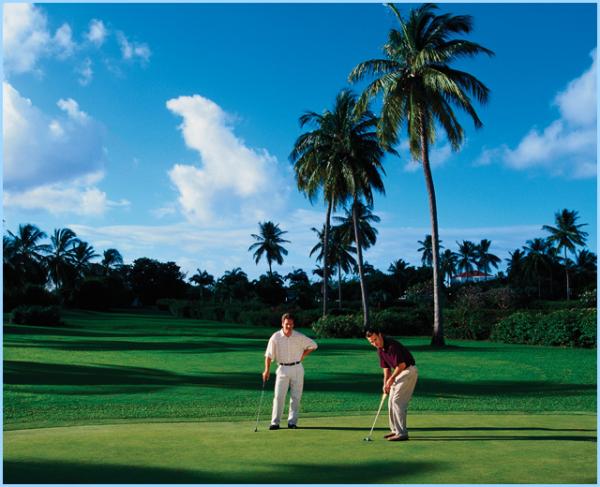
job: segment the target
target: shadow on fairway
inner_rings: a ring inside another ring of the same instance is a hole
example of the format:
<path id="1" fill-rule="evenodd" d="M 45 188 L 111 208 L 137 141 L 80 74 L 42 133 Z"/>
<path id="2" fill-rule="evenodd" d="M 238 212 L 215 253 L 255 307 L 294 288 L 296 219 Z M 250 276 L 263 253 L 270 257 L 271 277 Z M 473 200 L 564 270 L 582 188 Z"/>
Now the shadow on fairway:
<path id="1" fill-rule="evenodd" d="M 466 436 L 446 436 L 424 437 L 410 437 L 411 441 L 547 441 L 558 442 L 556 441 L 596 442 L 597 438 L 590 436 L 562 435 L 525 435 L 521 436 L 511 435 L 504 435 L 494 436 L 490 435 L 482 436 Z"/>
<path id="2" fill-rule="evenodd" d="M 287 464 L 283 466 L 266 464 L 258 465 L 249 465 L 238 472 L 187 470 L 117 465 L 94 465 L 60 461 L 16 461 L 6 460 L 4 464 L 4 483 L 18 483 L 142 483 L 155 484 L 166 483 L 170 484 L 177 483 L 215 484 L 270 483 L 284 484 L 291 483 L 367 483 L 398 482 L 408 475 L 415 475 L 443 468 L 439 463 L 406 461 L 399 463 L 365 461 L 358 464 L 328 464 L 324 462 L 320 465 Z M 257 467 L 261 472 L 256 472 Z"/>
<path id="3" fill-rule="evenodd" d="M 257 390 L 260 386 L 259 373 L 243 372 L 234 373 L 229 372 L 206 374 L 181 374 L 153 368 L 122 366 L 71 365 L 21 361 L 4 361 L 4 383 L 25 385 L 96 386 L 106 386 L 93 393 L 101 394 L 114 392 L 109 386 L 119 386 L 118 392 L 123 392 L 123 386 L 132 384 L 131 393 L 138 392 L 138 386 L 158 388 L 178 386 L 199 386 L 221 388 L 232 390 Z M 419 378 L 415 394 L 419 396 L 444 397 L 507 397 L 520 398 L 524 397 L 577 395 L 596 392 L 595 384 L 561 384 L 551 381 L 476 381 L 464 382 L 424 378 Z M 371 394 L 379 394 L 380 375 L 376 373 L 334 373 L 306 379 L 306 392 L 321 392 L 328 393 L 345 392 Z M 274 383 L 271 379 L 269 387 Z"/>

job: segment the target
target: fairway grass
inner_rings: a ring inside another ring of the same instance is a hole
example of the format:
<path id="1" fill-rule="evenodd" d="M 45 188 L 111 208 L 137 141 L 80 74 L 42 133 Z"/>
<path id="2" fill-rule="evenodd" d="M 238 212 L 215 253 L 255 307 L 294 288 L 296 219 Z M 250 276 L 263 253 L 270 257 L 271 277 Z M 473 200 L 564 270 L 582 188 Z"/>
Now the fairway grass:
<path id="1" fill-rule="evenodd" d="M 439 414 L 420 413 L 409 415 L 411 441 L 391 443 L 381 439 L 386 432 L 386 418 L 380 418 L 373 434 L 373 442 L 362 441 L 371 427 L 372 416 L 304 418 L 298 430 L 268 431 L 268 423 L 262 422 L 256 432 L 252 421 L 226 422 L 131 424 L 66 427 L 9 431 L 4 433 L 4 482 L 10 483 L 357 483 L 596 483 L 596 419 L 594 414 L 567 415 Z"/>
<path id="2" fill-rule="evenodd" d="M 525 346 L 485 342 L 448 340 L 445 349 L 430 348 L 428 337 L 401 337 L 401 341 L 413 352 L 419 368 L 419 379 L 409 411 L 410 442 L 389 443 L 382 439 L 387 422 L 383 412 L 370 442 L 362 441 L 372 424 L 381 393 L 381 372 L 375 351 L 364 339 L 318 339 L 319 349 L 305 360 L 306 379 L 299 430 L 267 431 L 273 393 L 273 378 L 266 387 L 259 431 L 254 433 L 266 342 L 275 329 L 176 318 L 162 314 L 70 311 L 64 312 L 65 326 L 52 327 L 4 325 L 4 483 L 15 483 L 563 483 L 596 483 L 596 350 Z"/>

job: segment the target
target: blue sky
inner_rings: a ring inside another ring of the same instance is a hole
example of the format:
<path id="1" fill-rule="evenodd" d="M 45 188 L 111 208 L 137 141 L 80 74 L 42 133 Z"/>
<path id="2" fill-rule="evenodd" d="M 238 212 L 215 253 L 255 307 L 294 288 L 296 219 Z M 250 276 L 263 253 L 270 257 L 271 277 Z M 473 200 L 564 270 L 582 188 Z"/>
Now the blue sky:
<path id="1" fill-rule="evenodd" d="M 12 4 L 3 6 L 3 213 L 5 231 L 30 221 L 49 233 L 55 228 L 70 227 L 100 253 L 111 246 L 118 249 L 128 263 L 142 256 L 177 262 L 190 277 L 197 267 L 218 276 L 238 265 L 253 279 L 268 268 L 266 262 L 255 264 L 248 250 L 259 221 L 272 220 L 287 232 L 289 255 L 278 271 L 284 274 L 298 267 L 310 272 L 316 265 L 307 255 L 317 240 L 309 228 L 322 226 L 325 208 L 320 204 L 311 205 L 296 189 L 288 156 L 300 131 L 297 118 L 307 110 L 318 111 L 331 107 L 350 70 L 363 60 L 379 57 L 388 32 L 396 23 L 389 10 L 379 4 Z M 490 103 L 477 109 L 485 127 L 478 130 L 463 116 L 467 142 L 459 153 L 452 153 L 442 136 L 431 150 L 442 245 L 456 251 L 456 241 L 491 239 L 491 251 L 503 258 L 532 238 L 544 236 L 541 225 L 553 223 L 554 213 L 564 208 L 577 210 L 590 235 L 588 246 L 596 252 L 596 65 L 597 13 L 595 4 L 444 4 L 440 11 L 473 15 L 475 28 L 470 38 L 493 50 L 497 56 L 464 61 L 456 65 L 473 73 L 491 89 Z M 398 257 L 419 264 L 418 243 L 431 230 L 422 169 L 411 161 L 404 143 L 399 144 L 400 157 L 386 157 L 386 196 L 377 196 L 374 210 L 380 217 L 378 244 L 365 253 L 366 260 L 384 271 Z M 404 13 L 413 5 L 403 4 Z"/>

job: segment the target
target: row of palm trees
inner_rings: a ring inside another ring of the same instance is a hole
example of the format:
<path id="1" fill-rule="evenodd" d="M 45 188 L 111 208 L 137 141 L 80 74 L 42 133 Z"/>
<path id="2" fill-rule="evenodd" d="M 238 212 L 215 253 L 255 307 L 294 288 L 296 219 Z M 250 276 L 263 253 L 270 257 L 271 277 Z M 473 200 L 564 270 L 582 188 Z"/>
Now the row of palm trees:
<path id="1" fill-rule="evenodd" d="M 17 284 L 32 283 L 43 285 L 48 284 L 59 290 L 79 279 L 83 278 L 92 264 L 92 260 L 100 257 L 90 244 L 78 238 L 74 232 L 67 228 L 55 229 L 53 233 L 49 236 L 33 224 L 20 224 L 16 233 L 9 231 L 3 237 L 3 262 L 6 274 L 5 279 L 12 280 Z M 123 264 L 123 259 L 118 250 L 112 248 L 104 251 L 99 265 L 106 276 L 112 268 Z M 49 243 L 45 243 L 44 239 L 49 239 Z"/>
<path id="2" fill-rule="evenodd" d="M 397 155 L 394 146 L 398 143 L 400 130 L 405 127 L 412 157 L 422 163 L 428 196 L 431 221 L 432 249 L 432 264 L 434 279 L 434 320 L 432 346 L 444 346 L 443 325 L 441 320 L 439 239 L 436 196 L 429 158 L 429 149 L 440 129 L 445 133 L 453 149 L 458 151 L 464 139 L 464 132 L 454 112 L 455 107 L 467 113 L 478 129 L 482 124 L 473 106 L 472 99 L 485 104 L 490 90 L 472 74 L 450 67 L 455 60 L 480 54 L 493 55 L 492 51 L 478 44 L 454 36 L 471 32 L 472 20 L 470 16 L 446 14 L 437 15 L 435 4 L 426 4 L 411 10 L 406 20 L 395 5 L 387 4 L 399 23 L 399 28 L 390 30 L 387 43 L 383 47 L 384 58 L 369 60 L 358 64 L 347 77 L 351 83 L 372 79 L 358 99 L 349 89 L 343 89 L 337 97 L 333 109 L 318 113 L 310 111 L 300 117 L 300 127 L 311 129 L 298 137 L 290 157 L 294 165 L 298 189 L 313 202 L 320 196 L 327 207 L 323 232 L 323 261 L 328 260 L 328 252 L 331 212 L 349 201 L 354 212 L 361 200 L 372 206 L 374 192 L 384 193 L 382 161 L 385 153 Z M 369 316 L 363 272 L 362 246 L 354 214 L 354 239 L 363 305 L 363 325 L 368 328 Z M 323 314 L 327 313 L 328 264 L 324 261 Z M 382 108 L 379 117 L 369 110 L 370 102 L 381 95 Z"/>

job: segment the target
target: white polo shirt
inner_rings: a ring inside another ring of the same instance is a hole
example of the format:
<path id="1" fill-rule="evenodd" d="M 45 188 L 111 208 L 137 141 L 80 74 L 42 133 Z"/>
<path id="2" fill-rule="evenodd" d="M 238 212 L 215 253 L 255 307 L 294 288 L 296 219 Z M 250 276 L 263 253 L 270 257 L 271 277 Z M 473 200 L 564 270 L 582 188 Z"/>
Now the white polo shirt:
<path id="1" fill-rule="evenodd" d="M 278 364 L 300 362 L 303 354 L 306 349 L 318 349 L 317 343 L 308 337 L 294 330 L 289 338 L 284 334 L 283 330 L 279 330 L 270 337 L 265 354 L 265 356 L 276 361 Z"/>

